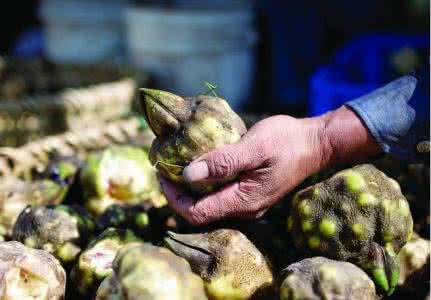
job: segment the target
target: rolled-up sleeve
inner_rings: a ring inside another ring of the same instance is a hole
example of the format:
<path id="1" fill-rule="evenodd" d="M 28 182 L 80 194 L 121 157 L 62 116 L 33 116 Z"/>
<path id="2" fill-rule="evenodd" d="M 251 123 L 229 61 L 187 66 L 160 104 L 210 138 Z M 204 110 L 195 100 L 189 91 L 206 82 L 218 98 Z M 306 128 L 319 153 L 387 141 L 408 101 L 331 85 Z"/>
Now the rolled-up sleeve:
<path id="1" fill-rule="evenodd" d="M 412 162 L 429 162 L 430 142 L 429 94 L 418 92 L 420 83 L 414 76 L 404 76 L 366 95 L 346 103 L 363 121 L 384 152 L 391 153 L 400 158 Z"/>

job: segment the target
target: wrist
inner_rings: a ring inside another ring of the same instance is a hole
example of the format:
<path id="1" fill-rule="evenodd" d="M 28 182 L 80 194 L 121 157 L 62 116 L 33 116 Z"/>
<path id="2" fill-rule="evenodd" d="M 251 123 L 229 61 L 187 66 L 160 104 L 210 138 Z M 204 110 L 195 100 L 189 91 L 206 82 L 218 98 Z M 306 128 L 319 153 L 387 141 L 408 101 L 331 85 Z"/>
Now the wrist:
<path id="1" fill-rule="evenodd" d="M 324 168 L 339 164 L 351 162 L 378 154 L 382 151 L 379 146 L 359 116 L 347 107 L 343 106 L 338 109 L 327 113 L 318 117 L 320 125 L 319 131 L 320 149 L 322 160 L 321 164 L 323 169 Z"/>

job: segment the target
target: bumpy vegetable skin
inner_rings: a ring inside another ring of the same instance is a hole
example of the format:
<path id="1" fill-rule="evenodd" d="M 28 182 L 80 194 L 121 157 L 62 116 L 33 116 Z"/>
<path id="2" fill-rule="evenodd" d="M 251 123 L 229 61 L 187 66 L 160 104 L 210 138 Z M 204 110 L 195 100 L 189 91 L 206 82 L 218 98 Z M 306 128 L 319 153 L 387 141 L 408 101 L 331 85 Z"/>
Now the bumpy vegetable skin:
<path id="1" fill-rule="evenodd" d="M 202 194 L 210 192 L 216 187 L 212 184 L 190 184 L 185 182 L 182 176 L 183 168 L 198 157 L 212 150 L 227 144 L 237 143 L 246 130 L 246 126 L 239 116 L 233 111 L 225 100 L 217 97 L 207 96 L 200 96 L 183 98 L 168 92 L 149 89 L 141 89 L 141 100 L 147 122 L 156 136 L 150 151 L 151 162 L 155 165 L 162 175 L 174 182 L 182 185 L 188 188 L 193 192 Z"/>
<path id="2" fill-rule="evenodd" d="M 66 273 L 58 261 L 51 255 L 45 251 L 29 248 L 18 242 L 12 241 L 10 242 L 0 242 L 0 299 L 15 300 L 29 300 L 33 299 L 42 300 L 63 300 L 65 291 Z"/>
<path id="3" fill-rule="evenodd" d="M 15 178 L 5 178 L 0 184 L 0 232 L 8 236 L 12 235 L 12 230 L 17 218 L 23 209 L 29 205 L 39 205 L 60 204 L 64 198 L 68 187 L 60 185 L 53 181 L 45 179 L 28 182 Z"/>
<path id="4" fill-rule="evenodd" d="M 178 255 L 184 258 L 190 263 L 192 270 L 201 276 L 205 281 L 205 285 L 207 293 L 210 299 L 219 300 L 227 299 L 244 300 L 260 296 L 264 297 L 272 292 L 273 284 L 273 276 L 269 263 L 259 250 L 239 231 L 227 229 L 219 229 L 209 233 L 199 234 L 177 234 L 170 232 L 165 240 L 169 248 Z"/>
<path id="5" fill-rule="evenodd" d="M 399 261 L 397 255 L 404 244 L 408 241 L 412 234 L 413 222 L 408 203 L 401 191 L 399 184 L 371 165 L 360 165 L 353 168 L 339 172 L 327 180 L 298 192 L 293 199 L 291 214 L 288 219 L 287 225 L 292 234 L 296 247 L 309 256 L 320 255 L 334 259 L 353 262 L 368 272 L 373 279 L 378 289 L 387 294 L 392 294 L 397 284 L 399 276 Z"/>
<path id="6" fill-rule="evenodd" d="M 306 259 L 288 266 L 284 271 L 284 279 L 280 288 L 280 300 L 304 300 L 327 299 L 373 300 L 378 299 L 373 281 L 367 275 L 364 271 L 351 263 L 336 261 L 322 257 L 315 257 Z"/>
<path id="7" fill-rule="evenodd" d="M 13 231 L 13 239 L 20 242 L 29 247 L 33 248 L 42 249 L 52 254 L 65 265 L 73 263 L 79 254 L 86 246 L 89 240 L 93 235 L 95 231 L 95 224 L 92 218 L 82 207 L 76 206 L 56 205 L 58 206 L 29 206 L 22 211 L 15 224 Z"/>
<path id="8" fill-rule="evenodd" d="M 126 246 L 120 250 L 114 262 L 114 274 L 104 280 L 97 292 L 96 300 L 112 300 L 116 299 L 121 300 L 203 300 L 207 299 L 201 278 L 192 272 L 188 263 L 183 259 L 175 255 L 167 249 L 153 246 L 149 244 L 142 244 L 135 243 Z"/>

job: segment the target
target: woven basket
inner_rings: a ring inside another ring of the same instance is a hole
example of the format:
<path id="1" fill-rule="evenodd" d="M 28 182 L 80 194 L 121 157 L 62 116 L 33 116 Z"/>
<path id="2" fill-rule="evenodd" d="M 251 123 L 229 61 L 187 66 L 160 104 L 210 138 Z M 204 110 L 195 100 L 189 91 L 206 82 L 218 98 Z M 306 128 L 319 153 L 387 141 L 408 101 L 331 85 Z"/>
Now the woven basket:
<path id="1" fill-rule="evenodd" d="M 0 147 L 0 177 L 11 175 L 19 177 L 30 178 L 32 171 L 40 171 L 44 169 L 49 161 L 50 153 L 54 151 L 59 154 L 66 156 L 70 155 L 79 157 L 83 159 L 89 152 L 99 150 L 114 144 L 130 144 L 149 149 L 155 136 L 149 128 L 142 129 L 141 124 L 137 118 L 132 117 L 127 119 L 119 120 L 107 124 L 102 123 L 95 127 L 84 130 L 69 131 L 63 134 L 46 137 L 26 144 L 20 147 Z M 262 115 L 240 114 L 248 128 L 265 117 Z"/>
<path id="2" fill-rule="evenodd" d="M 0 66 L 0 146 L 18 146 L 30 141 L 49 135 L 61 133 L 70 130 L 77 130 L 83 128 L 90 128 L 104 121 L 116 120 L 130 112 L 134 98 L 137 84 L 141 85 L 146 81 L 146 77 L 127 68 L 103 66 L 65 66 L 49 64 L 49 67 L 44 67 L 43 63 L 17 61 L 15 66 L 13 61 L 7 61 L 10 69 L 17 68 L 12 71 Z M 8 96 L 7 100 L 1 97 Z"/>
<path id="3" fill-rule="evenodd" d="M 32 172 L 43 170 L 49 161 L 50 154 L 54 151 L 59 154 L 67 156 L 70 155 L 85 158 L 90 151 L 100 150 L 110 145 L 132 144 L 142 147 L 149 148 L 154 137 L 153 133 L 148 129 L 143 129 L 137 118 L 131 118 L 127 119 L 114 121 L 109 124 L 101 124 L 97 127 L 85 130 L 71 131 L 58 135 L 43 138 L 26 144 L 20 147 L 0 147 L 0 177 L 10 175 L 25 178 L 30 178 Z"/>

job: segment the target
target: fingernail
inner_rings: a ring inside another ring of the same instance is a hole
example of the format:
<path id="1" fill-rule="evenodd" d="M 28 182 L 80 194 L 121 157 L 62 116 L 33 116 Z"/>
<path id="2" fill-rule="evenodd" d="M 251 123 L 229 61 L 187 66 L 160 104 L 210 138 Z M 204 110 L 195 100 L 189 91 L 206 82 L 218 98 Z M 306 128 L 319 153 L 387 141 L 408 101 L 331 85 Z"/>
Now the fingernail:
<path id="1" fill-rule="evenodd" d="M 203 161 L 198 161 L 200 162 L 193 163 L 187 166 L 183 171 L 183 175 L 186 180 L 190 182 L 199 181 L 206 179 L 209 175 L 209 170 L 207 164 Z"/>

